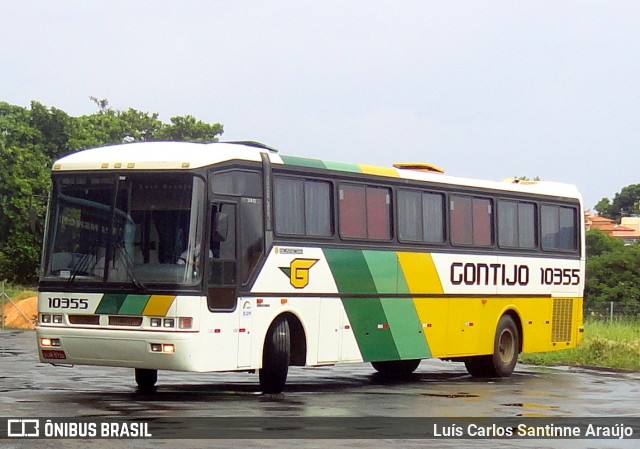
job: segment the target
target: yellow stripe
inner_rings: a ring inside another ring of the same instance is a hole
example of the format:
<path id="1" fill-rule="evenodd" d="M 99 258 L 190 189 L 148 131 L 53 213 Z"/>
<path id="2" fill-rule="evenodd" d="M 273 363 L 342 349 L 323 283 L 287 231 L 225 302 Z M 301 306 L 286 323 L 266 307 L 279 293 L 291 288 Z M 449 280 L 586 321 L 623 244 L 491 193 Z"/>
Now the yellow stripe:
<path id="1" fill-rule="evenodd" d="M 431 255 L 426 253 L 418 253 L 398 252 L 397 256 L 410 292 L 410 293 L 423 294 L 431 293 L 434 294 L 442 294 L 444 291 L 436 268 Z"/>
<path id="2" fill-rule="evenodd" d="M 382 176 L 398 178 L 399 176 L 396 170 L 392 168 L 384 167 L 379 167 L 361 164 L 357 164 L 362 172 L 362 173 L 366 174 Z"/>
<path id="3" fill-rule="evenodd" d="M 143 316 L 166 316 L 168 311 L 176 297 L 169 295 L 152 295 L 143 311 Z"/>
<path id="4" fill-rule="evenodd" d="M 449 300 L 446 298 L 414 298 L 413 302 L 422 327 L 423 333 L 433 357 L 442 357 L 446 355 L 447 347 L 447 327 Z"/>

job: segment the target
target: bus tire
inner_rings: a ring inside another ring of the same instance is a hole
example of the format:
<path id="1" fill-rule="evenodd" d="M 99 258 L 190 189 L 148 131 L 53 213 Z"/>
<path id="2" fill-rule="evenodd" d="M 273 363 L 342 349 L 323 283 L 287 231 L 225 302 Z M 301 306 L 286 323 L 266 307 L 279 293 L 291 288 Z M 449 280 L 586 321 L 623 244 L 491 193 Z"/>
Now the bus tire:
<path id="1" fill-rule="evenodd" d="M 153 369 L 143 369 L 135 368 L 135 379 L 139 389 L 143 391 L 152 391 L 155 387 L 157 380 L 157 370 Z"/>
<path id="2" fill-rule="evenodd" d="M 469 357 L 464 360 L 465 366 L 469 374 L 474 377 L 480 378 L 491 377 L 489 366 L 490 367 L 492 363 L 491 358 L 493 356 L 489 355 L 487 356 L 477 356 Z"/>
<path id="3" fill-rule="evenodd" d="M 495 377 L 508 377 L 512 374 L 518 359 L 520 343 L 520 337 L 518 328 L 513 318 L 509 315 L 503 315 L 499 321 L 494 342 L 494 352 L 492 356 L 492 374 L 495 374 Z"/>
<path id="4" fill-rule="evenodd" d="M 262 391 L 267 394 L 274 394 L 281 393 L 284 387 L 286 381 L 290 359 L 290 331 L 287 319 L 281 316 L 275 319 L 267 332 L 264 344 L 262 362 L 262 367 L 259 371 L 259 380 Z"/>
<path id="5" fill-rule="evenodd" d="M 371 362 L 372 367 L 381 374 L 385 376 L 394 377 L 405 376 L 409 375 L 415 371 L 421 362 L 421 359 L 414 359 L 412 360 L 401 360 L 387 361 Z"/>
<path id="6" fill-rule="evenodd" d="M 499 320 L 494 339 L 494 349 L 493 354 L 489 355 L 470 357 L 465 360 L 465 365 L 468 372 L 471 376 L 484 378 L 491 377 L 509 377 L 512 373 L 516 365 L 520 346 L 520 337 L 518 328 L 513 318 L 509 315 L 503 315 Z"/>

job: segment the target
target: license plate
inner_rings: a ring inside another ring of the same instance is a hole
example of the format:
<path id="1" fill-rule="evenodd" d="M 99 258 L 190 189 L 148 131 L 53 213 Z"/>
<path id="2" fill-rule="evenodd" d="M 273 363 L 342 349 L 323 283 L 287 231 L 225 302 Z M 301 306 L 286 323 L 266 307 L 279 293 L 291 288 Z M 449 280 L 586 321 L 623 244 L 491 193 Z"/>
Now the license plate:
<path id="1" fill-rule="evenodd" d="M 42 352 L 43 358 L 48 359 L 54 359 L 59 360 L 66 359 L 66 356 L 63 350 L 42 350 Z"/>

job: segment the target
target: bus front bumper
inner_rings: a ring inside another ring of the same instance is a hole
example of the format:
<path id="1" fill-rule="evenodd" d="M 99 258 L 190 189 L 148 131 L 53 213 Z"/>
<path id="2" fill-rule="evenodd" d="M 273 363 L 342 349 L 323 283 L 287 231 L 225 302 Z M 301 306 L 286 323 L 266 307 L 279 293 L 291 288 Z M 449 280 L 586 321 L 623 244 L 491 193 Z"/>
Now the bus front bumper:
<path id="1" fill-rule="evenodd" d="M 87 365 L 108 366 L 186 371 L 200 371 L 197 358 L 194 354 L 194 349 L 199 347 L 199 334 L 195 332 L 173 332 L 85 329 L 37 326 L 37 342 L 40 362 L 58 365 Z"/>

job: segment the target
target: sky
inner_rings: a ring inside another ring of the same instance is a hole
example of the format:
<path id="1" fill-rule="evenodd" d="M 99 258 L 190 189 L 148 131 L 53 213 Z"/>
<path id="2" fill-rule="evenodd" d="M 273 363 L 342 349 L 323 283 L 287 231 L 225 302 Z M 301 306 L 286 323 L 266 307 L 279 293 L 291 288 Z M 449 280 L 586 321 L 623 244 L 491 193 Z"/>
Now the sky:
<path id="1" fill-rule="evenodd" d="M 338 0 L 180 0 L 0 0 L 0 101 L 27 107 L 33 99 L 78 117 L 98 110 L 88 97 L 106 98 L 113 108 L 157 112 L 165 123 L 173 116 L 190 114 L 205 122 L 225 125 L 221 140 L 257 140 L 279 149 L 282 154 L 383 166 L 399 162 L 429 162 L 455 176 L 499 180 L 517 175 L 576 184 L 583 194 L 586 208 L 591 208 L 603 197 L 611 198 L 625 186 L 640 183 L 640 1 L 538 0 L 501 1 L 493 0 Z"/>

